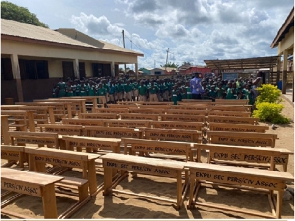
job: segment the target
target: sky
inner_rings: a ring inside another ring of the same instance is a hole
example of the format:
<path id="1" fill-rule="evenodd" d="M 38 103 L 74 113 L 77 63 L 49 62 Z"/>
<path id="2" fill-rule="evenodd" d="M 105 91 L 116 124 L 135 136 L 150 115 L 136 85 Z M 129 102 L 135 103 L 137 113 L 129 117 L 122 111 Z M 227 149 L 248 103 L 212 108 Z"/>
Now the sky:
<path id="1" fill-rule="evenodd" d="M 205 65 L 204 60 L 217 59 L 228 59 L 258 57 L 277 55 L 277 48 L 271 50 L 270 46 L 278 31 L 284 22 L 294 5 L 294 0 L 8 0 L 17 5 L 27 8 L 30 12 L 35 14 L 40 21 L 48 25 L 50 29 L 67 28 L 74 28 L 96 39 L 105 41 L 123 47 L 122 29 L 124 31 L 126 48 L 143 53 L 145 57 L 138 57 L 138 67 L 153 68 L 165 65 L 168 53 L 168 62 L 181 65 L 185 62 L 189 62 L 194 65 Z"/>

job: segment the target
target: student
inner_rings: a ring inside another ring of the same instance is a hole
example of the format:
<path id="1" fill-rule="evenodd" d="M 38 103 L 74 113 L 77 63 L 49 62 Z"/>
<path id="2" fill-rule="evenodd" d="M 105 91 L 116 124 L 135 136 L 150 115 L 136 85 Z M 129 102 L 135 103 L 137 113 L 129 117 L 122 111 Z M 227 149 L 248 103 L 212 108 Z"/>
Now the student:
<path id="1" fill-rule="evenodd" d="M 211 85 L 211 88 L 208 94 L 208 96 L 212 101 L 216 101 L 215 100 L 217 97 L 217 93 L 215 85 Z"/>
<path id="2" fill-rule="evenodd" d="M 111 80 L 109 88 L 109 103 L 114 103 L 115 102 L 115 98 L 116 88 L 113 82 Z"/>
<path id="3" fill-rule="evenodd" d="M 52 98 L 57 98 L 58 92 L 57 86 L 55 84 L 52 91 Z"/>
<path id="4" fill-rule="evenodd" d="M 192 99 L 192 94 L 190 86 L 190 82 L 188 81 L 187 80 L 185 88 L 186 90 L 186 99 Z"/>
<path id="5" fill-rule="evenodd" d="M 66 96 L 68 97 L 72 97 L 73 95 L 73 93 L 71 85 L 71 81 L 69 81 L 67 82 L 66 91 Z"/>
<path id="6" fill-rule="evenodd" d="M 121 81 L 119 79 L 117 86 L 117 99 L 120 101 L 124 100 L 123 99 L 124 90 L 124 86 L 123 86 Z"/>
<path id="7" fill-rule="evenodd" d="M 60 80 L 57 85 L 58 91 L 58 97 L 62 97 L 66 96 L 66 86 L 65 81 L 64 83 L 61 77 Z"/>
<path id="8" fill-rule="evenodd" d="M 141 101 L 146 102 L 147 98 L 147 90 L 148 90 L 146 86 L 143 81 L 141 81 L 139 87 L 138 86 L 139 97 L 139 101 Z"/>
<path id="9" fill-rule="evenodd" d="M 132 99 L 132 91 L 133 89 L 131 85 L 129 80 L 128 79 L 127 84 L 124 85 L 125 97 L 125 98 L 127 101 L 131 101 Z"/>
<path id="10" fill-rule="evenodd" d="M 234 92 L 232 87 L 232 83 L 230 82 L 227 83 L 228 87 L 226 91 L 226 98 L 224 99 L 235 99 L 234 94 Z"/>
<path id="11" fill-rule="evenodd" d="M 158 102 L 157 92 L 159 91 L 158 87 L 155 85 L 154 81 L 152 81 L 150 86 L 149 89 L 149 101 L 154 101 Z"/>

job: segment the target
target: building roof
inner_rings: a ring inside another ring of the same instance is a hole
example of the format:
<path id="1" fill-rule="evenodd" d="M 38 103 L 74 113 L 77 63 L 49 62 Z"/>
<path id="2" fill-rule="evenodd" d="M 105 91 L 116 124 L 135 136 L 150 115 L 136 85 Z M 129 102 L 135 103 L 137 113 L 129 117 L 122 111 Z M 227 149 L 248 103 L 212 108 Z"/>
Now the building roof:
<path id="1" fill-rule="evenodd" d="M 277 33 L 277 34 L 272 43 L 270 47 L 273 48 L 277 47 L 280 41 L 282 41 L 282 40 L 288 32 L 289 32 L 290 28 L 294 26 L 294 6 L 291 11 L 283 24 Z"/>
<path id="2" fill-rule="evenodd" d="M 50 29 L 39 26 L 23 23 L 18 22 L 10 20 L 1 19 L 1 39 L 5 36 L 15 37 L 19 38 L 23 38 L 38 41 L 41 43 L 44 42 L 61 44 L 66 45 L 82 47 L 87 48 L 96 49 L 97 47 L 76 40 L 68 37 L 60 33 Z"/>
<path id="3" fill-rule="evenodd" d="M 274 66 L 277 64 L 278 56 L 271 56 L 267 57 L 261 57 L 249 58 L 237 59 L 217 60 L 204 60 L 207 66 L 208 67 L 214 70 L 220 70 L 239 69 L 252 69 L 269 68 Z"/>
<path id="4" fill-rule="evenodd" d="M 100 49 L 103 49 L 112 51 L 123 52 L 128 53 L 135 54 L 138 56 L 143 56 L 143 54 L 132 50 L 126 49 L 122 47 L 103 41 L 95 39 L 81 32 L 74 29 L 66 28 L 59 28 L 61 29 L 57 29 L 56 31 L 69 37 L 76 40 L 92 45 Z"/>

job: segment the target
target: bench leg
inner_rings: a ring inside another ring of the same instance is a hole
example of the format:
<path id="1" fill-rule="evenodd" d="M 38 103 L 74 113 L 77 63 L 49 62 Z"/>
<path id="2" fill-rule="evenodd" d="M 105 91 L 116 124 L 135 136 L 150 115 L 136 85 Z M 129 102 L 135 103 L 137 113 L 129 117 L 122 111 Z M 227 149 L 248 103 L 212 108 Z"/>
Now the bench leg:
<path id="1" fill-rule="evenodd" d="M 190 178 L 190 188 L 189 199 L 187 208 L 190 209 L 192 208 L 193 200 L 194 193 L 195 183 L 195 179 L 191 177 Z"/>
<path id="2" fill-rule="evenodd" d="M 179 210 L 181 208 L 182 200 L 182 178 L 181 171 L 178 171 L 177 174 L 177 205 L 176 209 Z"/>
<path id="3" fill-rule="evenodd" d="M 277 202 L 276 207 L 276 218 L 280 219 L 281 218 L 282 202 L 283 195 L 284 191 L 283 190 L 279 190 L 278 192 L 277 190 L 277 200 L 276 204 Z"/>
<path id="4" fill-rule="evenodd" d="M 51 218 L 56 219 L 58 215 L 57 214 L 56 197 L 55 193 L 55 189 L 54 184 L 50 184 L 48 185 L 43 187 L 43 195 L 42 200 L 43 204 L 44 218 Z"/>
<path id="5" fill-rule="evenodd" d="M 111 168 L 104 168 L 104 190 L 103 195 L 105 196 L 109 194 L 110 190 L 109 190 L 112 186 L 113 169 Z"/>
<path id="6" fill-rule="evenodd" d="M 88 182 L 82 185 L 83 186 L 78 187 L 79 195 L 79 202 L 81 202 L 88 197 L 89 193 L 88 195 L 88 186 L 89 188 Z"/>
<path id="7" fill-rule="evenodd" d="M 95 166 L 95 162 L 96 161 L 92 160 L 88 162 L 88 177 L 89 185 L 90 195 L 94 194 L 97 190 L 96 172 Z"/>

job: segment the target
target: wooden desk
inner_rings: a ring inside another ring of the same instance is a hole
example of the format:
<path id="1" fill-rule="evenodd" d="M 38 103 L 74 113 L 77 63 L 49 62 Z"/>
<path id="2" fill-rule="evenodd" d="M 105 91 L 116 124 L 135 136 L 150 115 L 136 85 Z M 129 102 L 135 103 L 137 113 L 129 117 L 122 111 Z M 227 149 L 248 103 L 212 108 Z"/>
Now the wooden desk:
<path id="1" fill-rule="evenodd" d="M 54 147 L 58 149 L 59 148 L 58 135 L 57 133 L 39 132 L 24 132 L 12 131 L 8 133 L 11 140 L 11 144 L 14 145 L 15 145 L 16 142 L 18 145 L 23 144 L 37 144 L 40 146 L 48 145 L 46 146 L 49 147 Z"/>
<path id="2" fill-rule="evenodd" d="M 28 195 L 42 197 L 43 206 L 44 218 L 58 218 L 56 202 L 55 188 L 54 183 L 60 181 L 64 178 L 56 175 L 42 174 L 34 172 L 25 171 L 21 171 L 5 168 L 1 168 L 1 187 L 2 189 L 19 193 Z"/>
<path id="3" fill-rule="evenodd" d="M 94 113 L 117 113 L 115 114 L 124 113 L 129 113 L 129 109 L 127 108 L 95 108 L 91 111 Z"/>
<path id="4" fill-rule="evenodd" d="M 159 153 L 167 155 L 182 155 L 186 157 L 186 161 L 191 160 L 193 160 L 192 152 L 191 151 L 192 145 L 189 143 L 185 142 L 157 141 L 140 139 L 128 138 L 122 138 L 122 142 L 124 143 L 124 154 L 135 155 L 137 151 L 138 152 L 147 153 Z"/>
<path id="5" fill-rule="evenodd" d="M 132 128 L 114 127 L 108 127 L 90 126 L 85 126 L 85 130 L 87 134 L 87 136 L 91 137 L 95 137 L 114 138 L 128 137 L 131 138 L 142 138 L 142 131 Z"/>
<path id="6" fill-rule="evenodd" d="M 231 187 L 241 188 L 245 187 L 250 188 L 254 190 L 264 189 L 269 195 L 269 200 L 272 210 L 273 215 L 277 218 L 281 217 L 282 204 L 282 200 L 283 194 L 286 184 L 286 182 L 295 180 L 294 178 L 290 173 L 286 172 L 282 172 L 262 170 L 257 169 L 218 165 L 198 163 L 194 162 L 186 162 L 185 168 L 189 169 L 190 175 L 190 193 L 188 205 L 188 208 L 192 208 L 193 205 L 198 205 L 205 206 L 227 210 L 236 212 L 241 213 L 245 213 L 265 217 L 270 218 L 270 216 L 266 214 L 261 212 L 259 213 L 245 209 L 238 208 L 236 209 L 232 207 L 228 206 L 218 206 L 217 204 L 207 203 L 195 202 L 194 195 L 197 200 L 197 194 L 200 187 L 202 181 L 207 181 L 223 185 L 231 185 Z M 276 207 L 274 204 L 274 195 L 273 191 L 277 191 Z M 275 218 L 272 215 L 271 218 Z"/>
<path id="7" fill-rule="evenodd" d="M 104 120 L 105 124 L 105 126 L 114 127 L 126 127 L 131 128 L 146 127 L 150 127 L 150 123 L 153 121 L 147 120 L 123 120 L 107 119 L 108 120 Z"/>
<path id="8" fill-rule="evenodd" d="M 208 115 L 211 116 L 227 116 L 232 117 L 230 116 L 237 117 L 251 117 L 251 112 L 239 111 L 228 111 L 212 110 L 214 111 L 210 110 L 212 111 L 208 111 Z"/>
<path id="9" fill-rule="evenodd" d="M 220 123 L 237 124 L 249 124 L 254 125 L 258 123 L 259 119 L 260 118 L 247 117 L 243 117 L 225 116 L 216 116 L 210 115 L 209 114 L 208 119 L 209 124 L 213 122 L 214 123 Z"/>
<path id="10" fill-rule="evenodd" d="M 79 118 L 86 119 L 118 119 L 118 114 L 114 113 L 81 113 L 79 117 Z"/>
<path id="11" fill-rule="evenodd" d="M 278 139 L 276 134 L 257 133 L 253 132 L 238 132 L 230 133 L 222 131 L 207 131 L 207 137 L 208 143 L 221 144 L 235 145 L 242 146 L 253 146 L 270 147 L 274 148 L 275 146 L 275 140 Z"/>
<path id="12" fill-rule="evenodd" d="M 105 119 L 78 119 L 74 118 L 76 119 L 63 118 L 62 121 L 63 124 L 74 125 L 91 126 L 103 126 L 105 125 L 104 120 Z"/>
<path id="13" fill-rule="evenodd" d="M 157 140 L 176 141 L 194 142 L 201 143 L 202 141 L 202 134 L 200 131 L 192 130 L 169 129 L 162 129 L 150 128 L 146 128 L 142 130 L 144 130 L 145 134 L 144 138 L 147 139 Z"/>
<path id="14" fill-rule="evenodd" d="M 152 128 L 167 129 L 182 129 L 193 130 L 197 130 L 202 131 L 204 126 L 204 123 L 200 122 L 191 122 L 173 121 L 151 121 L 150 124 Z"/>
<path id="15" fill-rule="evenodd" d="M 169 202 L 176 203 L 176 208 L 176 209 L 180 209 L 184 198 L 186 194 L 187 186 L 185 181 L 182 186 L 182 179 L 181 175 L 183 171 L 185 164 L 184 162 L 173 161 L 160 159 L 155 159 L 143 157 L 110 153 L 101 157 L 103 161 L 104 173 L 104 196 L 108 195 L 110 192 L 119 193 L 123 193 L 131 195 L 138 196 L 145 198 L 155 199 L 164 201 Z M 121 191 L 113 189 L 112 180 L 112 173 L 113 169 L 127 171 L 131 171 L 135 172 L 139 174 L 146 174 L 156 176 L 176 178 L 177 182 L 176 202 L 174 200 L 165 198 L 155 197 L 148 195 L 142 195 L 129 192 Z"/>
<path id="16" fill-rule="evenodd" d="M 23 146 L 19 146 L 5 145 L 1 145 L 1 159 L 5 159 L 9 161 L 19 162 L 19 166 L 20 168 L 24 168 L 25 151 L 25 147 Z"/>
<path id="17" fill-rule="evenodd" d="M 93 152 L 97 152 L 98 149 L 103 150 L 107 150 L 112 151 L 115 153 L 120 153 L 120 149 L 121 139 L 111 138 L 99 138 L 93 137 L 73 136 L 62 136 L 62 141 L 63 139 L 66 143 L 66 149 L 69 150 L 73 150 L 75 146 L 76 147 L 78 151 L 82 151 L 82 148 L 86 148 L 86 151 L 90 153 Z"/>
<path id="18" fill-rule="evenodd" d="M 293 153 L 286 149 L 269 148 L 265 147 L 263 148 L 259 147 L 241 146 L 224 145 L 214 144 L 195 144 L 192 150 L 197 152 L 197 162 L 201 162 L 201 150 L 206 150 L 207 156 L 207 163 L 227 164 L 241 166 L 248 166 L 261 167 L 266 166 L 271 170 L 275 170 L 275 165 L 282 165 L 285 172 L 287 171 L 287 167 L 288 163 L 289 155 L 293 155 Z"/>
<path id="19" fill-rule="evenodd" d="M 255 132 L 264 133 L 270 128 L 267 126 L 256 125 L 244 124 L 238 124 L 220 123 L 216 123 L 210 122 L 208 125 L 210 131 L 221 131 L 240 132 Z"/>
<path id="20" fill-rule="evenodd" d="M 95 160 L 101 156 L 96 154 L 77 152 L 65 150 L 58 150 L 54 149 L 42 148 L 26 147 L 24 152 L 29 154 L 29 166 L 30 170 L 40 172 L 46 172 L 45 164 L 49 164 L 61 166 L 71 168 L 77 168 L 82 169 L 83 173 L 83 178 L 88 180 L 89 184 L 89 190 L 91 195 L 95 194 L 97 190 L 97 186 L 95 164 Z M 81 200 L 79 201 L 84 201 L 84 196 Z M 82 195 L 86 195 L 84 192 Z"/>
<path id="21" fill-rule="evenodd" d="M 120 115 L 121 119 L 122 119 L 126 120 L 124 119 L 140 120 L 153 120 L 157 121 L 159 117 L 159 115 L 157 114 L 148 114 L 132 113 L 121 113 Z"/>
<path id="22" fill-rule="evenodd" d="M 195 122 L 201 122 L 205 123 L 206 122 L 206 118 L 205 115 L 195 115 L 189 116 L 191 115 L 177 114 L 166 114 L 164 115 L 160 115 L 161 119 L 161 121 L 178 121 Z"/>

